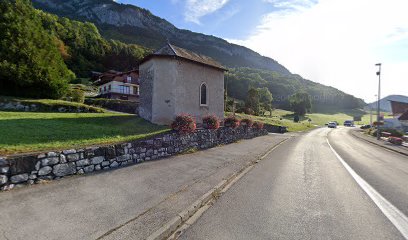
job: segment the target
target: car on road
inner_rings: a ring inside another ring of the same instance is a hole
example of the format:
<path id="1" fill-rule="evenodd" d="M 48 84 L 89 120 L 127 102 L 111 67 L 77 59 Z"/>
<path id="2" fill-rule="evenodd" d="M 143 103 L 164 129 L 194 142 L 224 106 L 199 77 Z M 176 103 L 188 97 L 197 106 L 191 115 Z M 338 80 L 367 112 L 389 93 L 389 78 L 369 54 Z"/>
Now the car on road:
<path id="1" fill-rule="evenodd" d="M 329 122 L 328 124 L 328 128 L 337 128 L 337 126 L 336 122 Z"/>
<path id="2" fill-rule="evenodd" d="M 351 127 L 355 126 L 354 125 L 354 121 L 352 120 L 348 120 L 344 121 L 344 126 Z"/>
<path id="3" fill-rule="evenodd" d="M 370 129 L 371 127 L 371 125 L 367 124 L 369 125 L 364 125 L 359 128 L 361 129 Z"/>

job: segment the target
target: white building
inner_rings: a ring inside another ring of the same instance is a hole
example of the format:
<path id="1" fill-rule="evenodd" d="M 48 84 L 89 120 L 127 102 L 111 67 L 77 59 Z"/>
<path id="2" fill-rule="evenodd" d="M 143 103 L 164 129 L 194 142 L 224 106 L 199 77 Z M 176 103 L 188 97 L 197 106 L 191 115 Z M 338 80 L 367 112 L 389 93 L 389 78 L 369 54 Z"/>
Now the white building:
<path id="1" fill-rule="evenodd" d="M 99 75 L 97 79 L 94 83 L 98 88 L 99 95 L 96 97 L 112 99 L 117 99 L 135 101 L 139 100 L 139 70 L 134 70 L 127 72 L 119 72 L 111 70 L 107 72 Z"/>

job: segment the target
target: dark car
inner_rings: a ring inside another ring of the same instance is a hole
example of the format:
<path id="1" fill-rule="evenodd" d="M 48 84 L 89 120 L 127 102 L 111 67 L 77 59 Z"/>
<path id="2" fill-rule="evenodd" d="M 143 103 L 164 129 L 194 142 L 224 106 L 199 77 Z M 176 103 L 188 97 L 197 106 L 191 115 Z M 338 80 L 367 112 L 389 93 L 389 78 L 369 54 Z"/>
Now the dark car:
<path id="1" fill-rule="evenodd" d="M 371 127 L 371 125 L 364 125 L 359 128 L 361 129 L 370 129 Z"/>
<path id="2" fill-rule="evenodd" d="M 355 126 L 354 125 L 354 122 L 351 120 L 347 120 L 344 122 L 344 126 L 351 127 Z"/>

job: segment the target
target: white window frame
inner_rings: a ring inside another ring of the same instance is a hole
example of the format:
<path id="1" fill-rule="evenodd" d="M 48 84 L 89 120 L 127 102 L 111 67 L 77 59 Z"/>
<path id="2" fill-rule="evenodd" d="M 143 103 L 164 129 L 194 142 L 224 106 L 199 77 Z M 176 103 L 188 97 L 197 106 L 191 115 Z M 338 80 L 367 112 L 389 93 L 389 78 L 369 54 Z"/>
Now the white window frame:
<path id="1" fill-rule="evenodd" d="M 209 100 L 209 89 L 207 84 L 205 83 L 207 82 L 202 82 L 199 89 L 199 100 L 200 106 L 206 106 L 210 105 L 208 104 Z M 206 89 L 206 103 L 204 104 L 203 105 L 201 101 L 202 99 L 202 86 L 205 85 Z"/>

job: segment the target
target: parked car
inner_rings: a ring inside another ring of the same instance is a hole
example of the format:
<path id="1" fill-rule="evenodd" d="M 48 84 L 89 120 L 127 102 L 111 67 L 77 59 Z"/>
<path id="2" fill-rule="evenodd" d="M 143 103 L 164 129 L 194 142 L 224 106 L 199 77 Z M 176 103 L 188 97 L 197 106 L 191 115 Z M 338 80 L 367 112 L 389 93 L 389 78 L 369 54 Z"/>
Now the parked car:
<path id="1" fill-rule="evenodd" d="M 337 128 L 337 124 L 334 122 L 329 122 L 328 124 L 328 128 Z"/>
<path id="2" fill-rule="evenodd" d="M 367 124 L 369 125 L 364 125 L 359 128 L 361 129 L 370 129 L 371 127 L 371 125 Z"/>
<path id="3" fill-rule="evenodd" d="M 346 120 L 345 122 L 344 120 L 344 126 L 351 127 L 355 126 L 354 125 L 354 121 L 350 120 Z"/>

